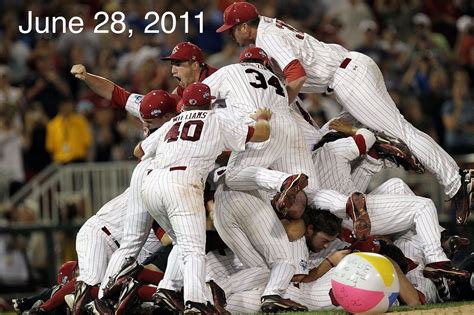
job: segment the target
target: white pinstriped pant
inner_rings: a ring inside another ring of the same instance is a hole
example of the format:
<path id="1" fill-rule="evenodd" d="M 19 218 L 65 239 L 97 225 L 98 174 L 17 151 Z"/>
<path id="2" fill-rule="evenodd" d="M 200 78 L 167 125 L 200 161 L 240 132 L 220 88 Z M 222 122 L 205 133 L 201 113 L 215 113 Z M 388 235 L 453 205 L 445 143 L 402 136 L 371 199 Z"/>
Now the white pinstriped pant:
<path id="1" fill-rule="evenodd" d="M 176 244 L 172 251 L 168 260 L 168 265 L 172 270 L 166 272 L 158 287 L 176 291 L 181 289 L 181 283 L 184 287 L 184 301 L 191 301 L 205 304 L 208 299 L 205 292 L 205 268 L 206 215 L 203 196 L 204 187 L 202 178 L 189 169 L 171 171 L 167 168 L 153 170 L 145 179 L 142 190 L 142 196 L 144 204 L 152 216 L 168 234 Z M 181 265 L 181 277 L 176 268 Z M 182 265 L 178 263 L 182 260 Z"/>
<path id="2" fill-rule="evenodd" d="M 80 274 L 77 280 L 82 281 L 89 285 L 98 285 L 102 280 L 104 275 L 110 258 L 113 253 L 118 247 L 110 235 L 109 237 L 101 228 L 107 225 L 100 219 L 94 215 L 86 221 L 77 234 L 76 239 L 76 250 L 78 258 Z"/>
<path id="3" fill-rule="evenodd" d="M 404 190 L 403 185 L 407 186 L 399 179 L 390 179 L 381 185 L 372 192 L 366 195 L 367 210 L 371 221 L 371 235 L 386 235 L 405 231 L 415 227 L 417 233 L 424 245 L 425 254 L 427 263 L 429 263 L 448 260 L 441 247 L 439 223 L 436 209 L 431 199 L 412 195 L 388 194 L 384 192 Z M 332 190 L 319 190 L 312 201 L 315 208 L 328 209 L 335 214 L 344 219 L 342 225 L 350 229 L 353 223 L 346 216 L 345 209 L 348 196 Z"/>
<path id="4" fill-rule="evenodd" d="M 334 77 L 334 92 L 337 100 L 353 117 L 364 125 L 377 131 L 383 131 L 388 134 L 402 139 L 425 167 L 436 176 L 440 184 L 444 186 L 445 192 L 449 197 L 453 197 L 461 185 L 459 172 L 459 168 L 453 158 L 440 147 L 431 137 L 417 129 L 403 117 L 387 91 L 382 73 L 375 62 L 368 56 L 355 52 L 351 52 L 346 56 L 352 59 L 346 68 L 337 68 Z"/>
<path id="5" fill-rule="evenodd" d="M 288 113 L 274 113 L 270 121 L 271 127 L 271 132 L 270 139 L 263 143 L 247 143 L 245 151 L 239 152 L 232 152 L 229 161 L 225 177 L 226 183 L 231 189 L 238 190 L 257 190 L 262 189 L 274 192 L 280 191 L 282 185 L 285 179 L 294 174 L 300 173 L 304 173 L 309 177 L 308 186 L 306 190 L 309 195 L 319 187 L 317 175 L 305 139 L 304 135 L 297 123 Z"/>
<path id="6" fill-rule="evenodd" d="M 124 222 L 122 239 L 120 243 L 120 248 L 115 251 L 111 257 L 105 274 L 101 284 L 99 296 L 102 296 L 103 290 L 107 283 L 109 278 L 119 271 L 125 260 L 125 258 L 130 257 L 136 258 L 139 262 L 143 260 L 137 256 L 149 237 L 151 228 L 153 223 L 153 219 L 144 206 L 141 196 L 141 192 L 142 184 L 151 161 L 149 158 L 136 165 L 131 178 L 129 193 L 127 200 L 127 211 L 123 221 Z M 156 251 L 162 245 L 155 236 L 156 246 Z"/>
<path id="7" fill-rule="evenodd" d="M 291 255 L 289 241 L 285 231 L 269 202 L 264 202 L 257 191 L 233 191 L 221 184 L 217 189 L 215 196 L 215 215 L 214 222 L 216 229 L 223 240 L 236 255 L 245 267 L 263 267 L 271 269 L 270 278 L 262 295 L 283 295 L 286 290 L 295 271 L 295 262 Z"/>

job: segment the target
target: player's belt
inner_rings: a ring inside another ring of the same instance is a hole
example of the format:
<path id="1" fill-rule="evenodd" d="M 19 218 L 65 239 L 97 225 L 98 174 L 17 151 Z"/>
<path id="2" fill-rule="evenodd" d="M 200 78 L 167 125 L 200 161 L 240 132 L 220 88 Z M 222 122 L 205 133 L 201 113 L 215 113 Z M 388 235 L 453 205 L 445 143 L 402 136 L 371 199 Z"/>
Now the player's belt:
<path id="1" fill-rule="evenodd" d="M 118 247 L 120 247 L 120 245 L 118 241 L 112 236 L 110 232 L 106 226 L 103 226 L 101 230 L 108 236 L 110 236 L 114 242 L 117 246 Z"/>
<path id="2" fill-rule="evenodd" d="M 339 66 L 340 68 L 345 69 L 352 59 L 350 58 L 345 58 L 341 63 Z M 329 87 L 327 87 L 327 93 L 329 93 L 329 94 L 333 92 L 333 89 Z"/>
<path id="3" fill-rule="evenodd" d="M 170 173 L 172 171 L 182 170 L 186 170 L 188 168 L 185 166 L 176 166 L 174 167 L 170 167 L 169 169 Z"/>
<path id="4" fill-rule="evenodd" d="M 345 58 L 339 66 L 341 68 L 345 69 L 352 59 L 350 58 Z"/>

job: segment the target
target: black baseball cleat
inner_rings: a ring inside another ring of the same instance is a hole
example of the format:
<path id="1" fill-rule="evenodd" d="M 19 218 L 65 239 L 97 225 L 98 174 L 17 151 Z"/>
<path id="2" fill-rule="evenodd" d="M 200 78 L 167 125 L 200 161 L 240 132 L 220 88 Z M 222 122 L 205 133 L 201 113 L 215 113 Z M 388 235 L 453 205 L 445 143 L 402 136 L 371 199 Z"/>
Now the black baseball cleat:
<path id="1" fill-rule="evenodd" d="M 17 299 L 12 299 L 12 305 L 14 309 L 17 313 L 21 314 L 26 311 L 31 309 L 32 308 L 35 301 L 28 298 L 19 298 Z"/>
<path id="2" fill-rule="evenodd" d="M 114 315 L 115 313 L 114 307 L 107 302 L 106 300 L 97 298 L 89 303 L 84 307 L 88 314 L 95 315 Z"/>
<path id="3" fill-rule="evenodd" d="M 159 289 L 152 296 L 153 301 L 156 307 L 163 309 L 170 312 L 177 312 L 181 313 L 184 312 L 184 304 L 182 298 L 180 298 L 177 292 L 171 290 L 163 289 Z"/>
<path id="4" fill-rule="evenodd" d="M 426 264 L 424 270 L 423 268 L 423 273 L 424 277 L 429 278 L 437 278 L 460 279 L 467 279 L 471 276 L 470 272 L 452 267 L 451 262 L 449 261 L 444 261 L 440 262 L 437 262 Z"/>
<path id="5" fill-rule="evenodd" d="M 118 315 L 133 314 L 133 308 L 140 304 L 140 300 L 138 294 L 138 288 L 140 284 L 135 280 L 133 278 L 129 277 L 124 284 L 120 295 L 115 314 Z"/>
<path id="6" fill-rule="evenodd" d="M 451 236 L 443 242 L 442 241 L 442 246 L 445 253 L 449 259 L 453 259 L 452 258 L 455 254 L 464 249 L 468 248 L 470 241 L 468 238 L 464 238 L 457 235 L 452 235 L 454 236 Z"/>
<path id="7" fill-rule="evenodd" d="M 459 172 L 461 176 L 461 185 L 458 191 L 455 196 L 451 199 L 452 205 L 456 211 L 456 222 L 461 225 L 466 223 L 470 215 L 470 211 L 474 209 L 474 195 L 473 191 L 474 185 L 474 169 L 468 169 L 464 170 L 460 170 Z"/>
<path id="8" fill-rule="evenodd" d="M 92 286 L 88 285 L 82 281 L 78 281 L 75 286 L 74 299 L 73 307 L 72 310 L 73 314 L 84 314 L 85 312 L 85 305 L 92 301 L 92 298 L 90 292 Z"/>
<path id="9" fill-rule="evenodd" d="M 294 202 L 296 195 L 299 191 L 304 189 L 308 184 L 308 176 L 302 173 L 298 174 L 292 175 L 285 179 L 280 190 L 280 193 L 275 203 L 277 211 L 281 212 L 285 216 L 288 210 Z"/>
<path id="10" fill-rule="evenodd" d="M 207 304 L 190 301 L 186 301 L 186 306 L 184 310 L 184 314 L 191 315 L 203 314 L 210 315 L 215 315 L 219 314 L 219 313 L 215 307 L 208 302 Z"/>
<path id="11" fill-rule="evenodd" d="M 348 199 L 346 206 L 346 214 L 352 219 L 353 223 L 353 232 L 357 240 L 363 241 L 367 239 L 371 232 L 371 222 L 368 213 L 364 194 L 356 192 L 351 195 Z"/>
<path id="12" fill-rule="evenodd" d="M 109 278 L 109 280 L 104 290 L 104 297 L 109 298 L 116 299 L 121 290 L 123 286 L 125 281 L 130 277 L 134 277 L 137 273 L 143 269 L 143 266 L 137 262 L 133 257 L 127 257 L 119 272 Z"/>
<path id="13" fill-rule="evenodd" d="M 289 312 L 295 311 L 296 312 L 308 311 L 307 307 L 303 305 L 293 301 L 289 299 L 285 299 L 277 295 L 268 295 L 261 298 L 261 311 L 265 313 Z"/>
<path id="14" fill-rule="evenodd" d="M 219 315 L 228 315 L 232 314 L 225 309 L 225 308 L 227 304 L 224 290 L 212 280 L 206 283 L 209 287 L 211 291 L 213 298 L 214 306 L 218 312 Z"/>
<path id="15" fill-rule="evenodd" d="M 422 174 L 425 172 L 425 168 L 418 159 L 411 151 L 408 147 L 402 140 L 395 137 L 389 136 L 382 132 L 375 132 L 376 142 L 374 143 L 373 148 L 377 153 L 380 157 L 385 158 L 390 160 L 399 166 L 401 165 L 405 170 L 412 170 L 417 173 Z"/>

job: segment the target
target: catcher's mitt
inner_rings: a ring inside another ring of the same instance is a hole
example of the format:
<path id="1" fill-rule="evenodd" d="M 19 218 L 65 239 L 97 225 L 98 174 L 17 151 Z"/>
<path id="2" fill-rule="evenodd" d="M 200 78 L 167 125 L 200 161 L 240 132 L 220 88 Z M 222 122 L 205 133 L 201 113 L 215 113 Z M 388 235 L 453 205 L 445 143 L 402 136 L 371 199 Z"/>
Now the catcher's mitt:
<path id="1" fill-rule="evenodd" d="M 425 168 L 414 154 L 410 150 L 406 144 L 400 139 L 393 137 L 389 136 L 382 132 L 375 132 L 376 140 L 375 145 L 374 143 L 373 148 L 377 153 L 381 157 L 390 160 L 399 166 L 401 166 L 406 170 L 412 170 L 417 173 L 422 174 L 425 172 Z"/>

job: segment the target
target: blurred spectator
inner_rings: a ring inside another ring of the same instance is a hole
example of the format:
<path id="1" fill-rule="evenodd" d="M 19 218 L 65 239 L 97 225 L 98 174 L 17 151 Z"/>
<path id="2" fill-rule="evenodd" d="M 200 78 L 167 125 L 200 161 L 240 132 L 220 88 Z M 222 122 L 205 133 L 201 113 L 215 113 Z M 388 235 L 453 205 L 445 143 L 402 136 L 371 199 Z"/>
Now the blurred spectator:
<path id="1" fill-rule="evenodd" d="M 429 43 L 433 45 L 434 53 L 439 53 L 443 60 L 450 61 L 452 57 L 452 50 L 450 45 L 446 38 L 442 33 L 432 32 L 431 27 L 431 21 L 430 17 L 423 13 L 418 13 L 412 17 L 412 22 L 415 28 L 410 42 L 414 45 L 418 44 L 420 40 L 425 41 L 426 39 Z"/>
<path id="2" fill-rule="evenodd" d="M 377 33 L 378 29 L 377 25 L 374 21 L 370 20 L 363 20 L 359 25 L 359 30 L 363 33 L 363 37 L 362 44 L 354 49 L 354 50 L 365 54 L 372 58 L 380 67 L 384 61 L 386 63 L 386 53 L 382 48 L 380 44 L 380 40 Z"/>
<path id="3" fill-rule="evenodd" d="M 365 1 L 359 0 L 348 0 L 343 2 L 339 7 L 332 12 L 330 16 L 338 19 L 342 24 L 342 28 L 339 34 L 348 49 L 351 50 L 361 45 L 363 41 L 363 36 L 358 27 L 363 20 L 374 20 L 373 14 L 370 8 Z"/>
<path id="4" fill-rule="evenodd" d="M 8 293 L 18 289 L 27 285 L 30 278 L 30 274 L 28 270 L 28 264 L 25 256 L 23 247 L 16 242 L 15 238 L 9 235 L 1 234 L 0 237 L 0 293 Z"/>
<path id="5" fill-rule="evenodd" d="M 48 285 L 47 271 L 48 265 L 48 253 L 45 234 L 44 232 L 32 232 L 26 240 L 26 253 L 34 282 L 35 281 L 45 287 Z M 35 224 L 39 217 L 39 207 L 38 203 L 30 199 L 28 199 L 16 209 L 16 222 L 23 225 L 28 225 Z"/>
<path id="6" fill-rule="evenodd" d="M 430 84 L 430 76 L 433 71 L 442 71 L 442 69 L 436 58 L 434 56 L 432 50 L 426 50 L 423 54 L 415 55 L 408 69 L 402 79 L 402 85 L 408 88 L 418 96 L 423 95 L 421 94 L 429 93 L 431 89 Z"/>
<path id="7" fill-rule="evenodd" d="M 20 189 L 24 182 L 25 178 L 22 156 L 22 140 L 21 131 L 13 125 L 14 112 L 11 107 L 0 110 L 0 180 L 2 188 L 0 192 L 0 199 L 4 199 L 6 196 L 10 196 Z"/>
<path id="8" fill-rule="evenodd" d="M 24 163 L 26 179 L 28 180 L 45 168 L 51 161 L 50 155 L 46 149 L 46 131 L 48 119 L 42 108 L 41 104 L 37 103 L 34 103 L 29 105 L 24 113 L 23 142 L 24 148 Z"/>
<path id="9" fill-rule="evenodd" d="M 120 146 L 117 146 L 114 155 L 116 159 L 120 160 L 135 159 L 133 155 L 133 151 L 138 142 L 143 141 L 143 127 L 141 122 L 135 117 L 127 113 L 126 119 L 122 120 L 118 123 L 117 129 L 121 136 L 123 140 L 121 142 Z"/>
<path id="10" fill-rule="evenodd" d="M 462 70 L 457 70 L 453 76 L 452 99 L 447 101 L 443 106 L 442 110 L 443 116 L 443 120 L 446 132 L 445 137 L 445 144 L 448 150 L 455 153 L 466 153 L 474 151 L 474 102 L 470 93 L 469 86 L 469 78 L 466 71 Z"/>
<path id="11" fill-rule="evenodd" d="M 13 111 L 14 115 L 14 122 L 13 122 L 16 127 L 21 127 L 21 112 L 24 105 L 23 92 L 21 88 L 18 88 L 11 85 L 9 80 L 11 72 L 7 65 L 0 65 L 0 110 L 6 110 Z"/>
<path id="12" fill-rule="evenodd" d="M 458 34 L 455 47 L 458 64 L 462 65 L 469 73 L 471 85 L 472 88 L 474 81 L 474 19 L 469 16 L 463 16 L 458 19 L 457 24 Z"/>
<path id="13" fill-rule="evenodd" d="M 303 108 L 305 108 L 316 122 L 318 126 L 322 126 L 329 120 L 338 115 L 341 111 L 341 107 L 333 98 L 319 94 L 313 94 L 305 94 L 305 97 L 303 101 Z"/>
<path id="14" fill-rule="evenodd" d="M 44 43 L 44 48 L 37 49 L 30 57 L 30 61 L 33 71 L 31 78 L 26 84 L 27 89 L 26 96 L 28 102 L 32 102 L 37 101 L 41 103 L 46 114 L 51 119 L 57 114 L 59 102 L 70 95 L 70 91 L 69 87 L 58 71 L 55 67 L 54 59 L 50 50 L 51 48 L 54 52 L 54 44 Z M 43 41 L 51 41 L 46 39 Z"/>
<path id="15" fill-rule="evenodd" d="M 237 45 L 234 41 L 228 41 L 225 45 L 222 51 L 216 53 L 211 55 L 206 59 L 206 63 L 217 68 L 220 68 L 230 64 L 237 63 L 239 62 L 239 56 L 240 50 Z"/>
<path id="16" fill-rule="evenodd" d="M 74 111 L 74 104 L 72 100 L 63 100 L 59 105 L 59 111 L 57 116 L 49 122 L 47 126 L 46 143 L 46 148 L 50 153 L 54 162 L 61 164 L 79 162 L 85 162 L 88 158 L 92 144 L 92 137 L 90 125 L 84 116 Z"/>
<path id="17" fill-rule="evenodd" d="M 109 161 L 114 160 L 112 155 L 115 146 L 119 143 L 121 139 L 120 135 L 117 130 L 114 121 L 114 110 L 109 107 L 96 107 L 95 110 L 94 120 L 92 126 L 93 140 L 94 138 L 93 153 L 94 157 L 93 160 L 98 162 Z"/>

